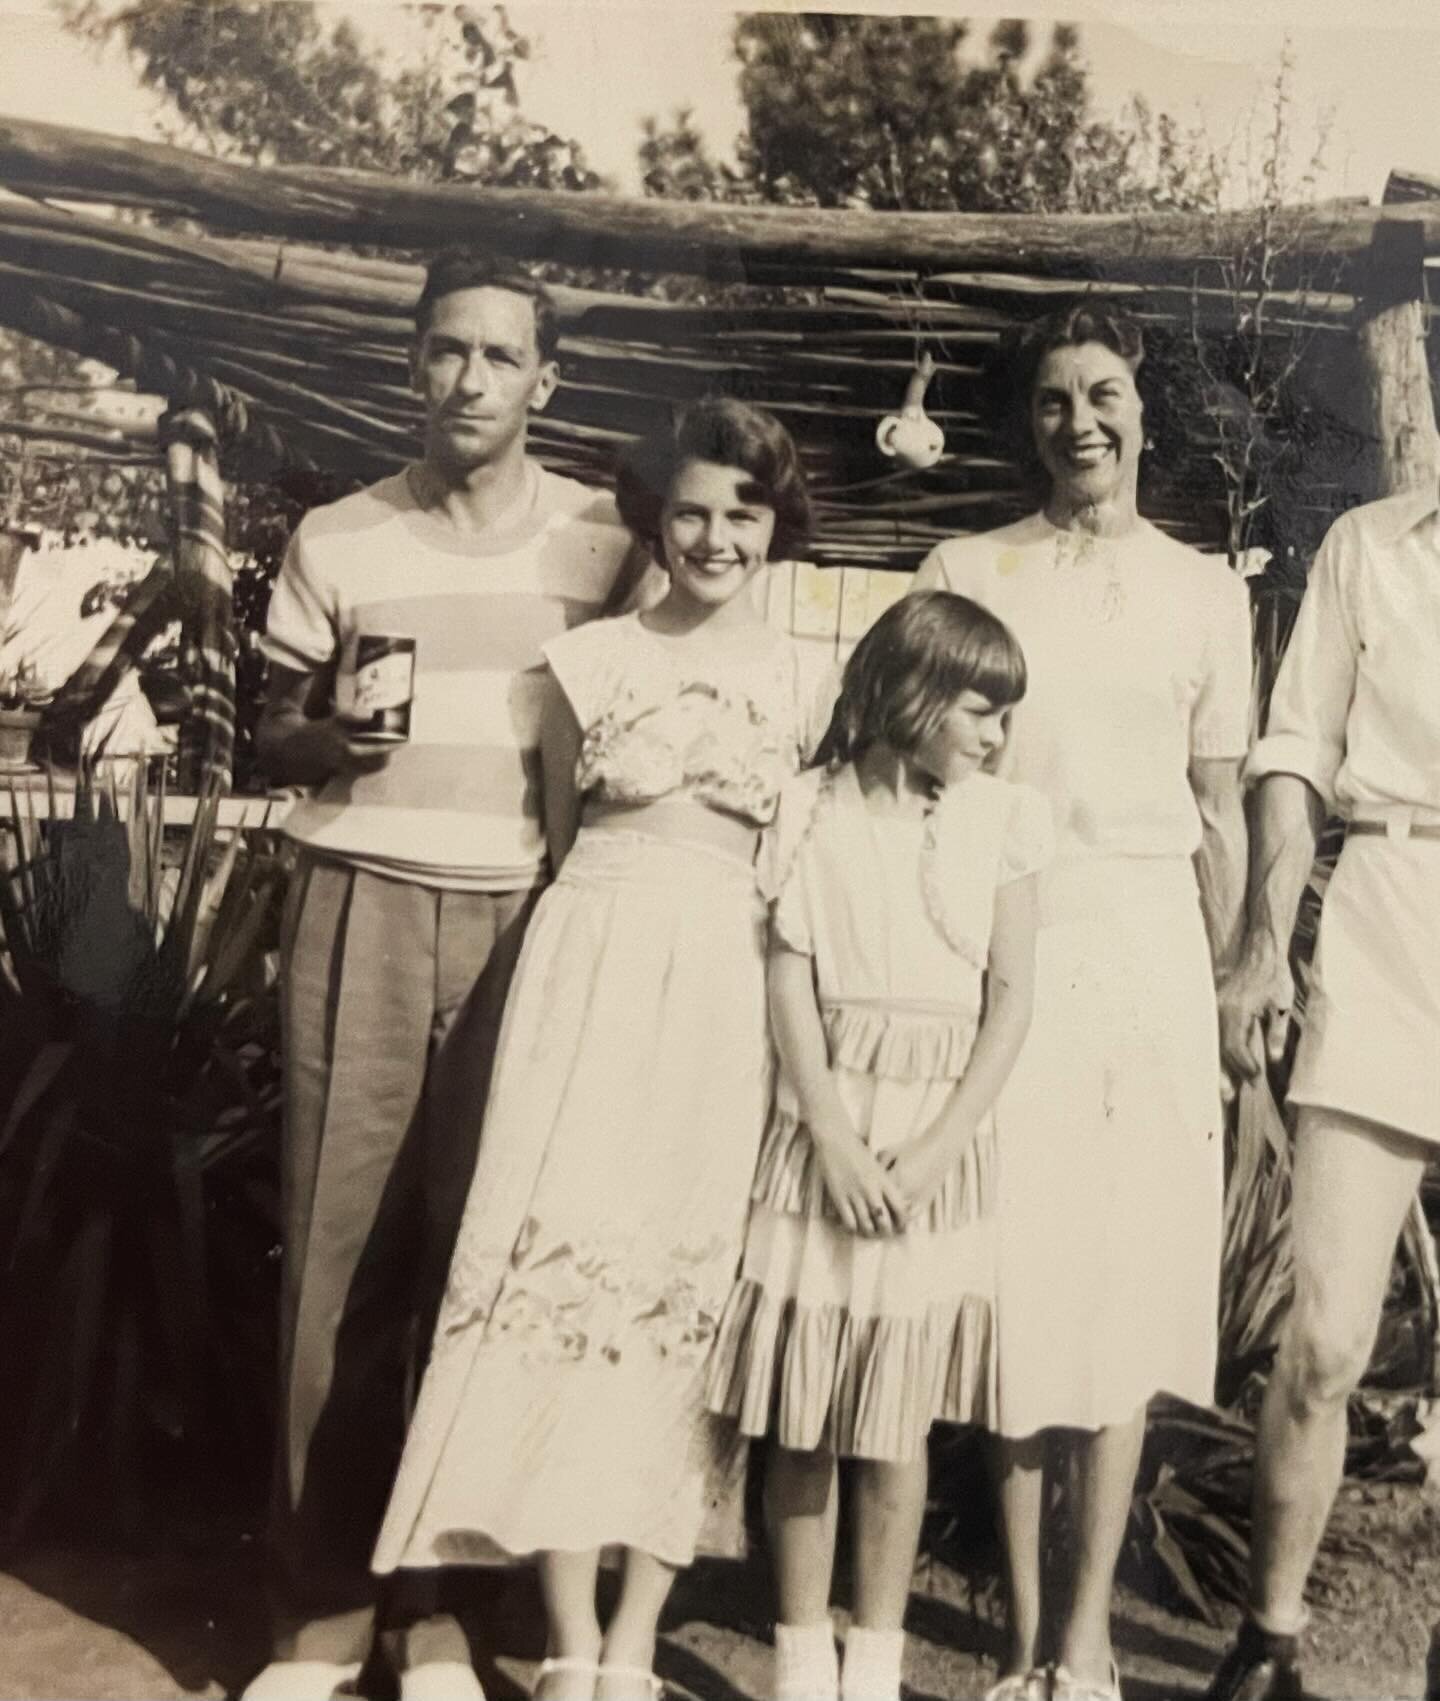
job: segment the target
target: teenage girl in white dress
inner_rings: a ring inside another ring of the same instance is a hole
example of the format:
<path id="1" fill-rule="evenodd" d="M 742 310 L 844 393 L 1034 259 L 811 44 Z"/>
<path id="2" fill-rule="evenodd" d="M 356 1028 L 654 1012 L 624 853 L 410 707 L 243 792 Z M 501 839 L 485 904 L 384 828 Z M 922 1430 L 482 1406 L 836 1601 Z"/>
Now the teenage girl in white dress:
<path id="1" fill-rule="evenodd" d="M 430 1363 L 374 1562 L 378 1570 L 536 1558 L 547 1612 L 550 1646 L 534 1692 L 550 1701 L 618 1701 L 659 1692 L 652 1670 L 657 1621 L 674 1576 L 698 1547 L 732 1552 L 741 1534 L 736 1434 L 704 1410 L 704 1367 L 739 1256 L 771 1079 L 764 993 L 763 919 L 753 855 L 781 788 L 813 746 L 815 686 L 795 644 L 764 625 L 750 591 L 765 562 L 788 555 L 803 535 L 809 513 L 795 446 L 775 419 L 734 401 L 701 403 L 627 460 L 618 487 L 621 513 L 669 572 L 669 592 L 650 610 L 576 628 L 544 649 L 556 689 L 543 747 L 546 820 L 557 877 L 535 911 L 507 1007 L 475 1174 Z M 620 1602 L 606 1625 L 597 1617 L 596 1582 L 603 1548 L 625 1550 Z"/>

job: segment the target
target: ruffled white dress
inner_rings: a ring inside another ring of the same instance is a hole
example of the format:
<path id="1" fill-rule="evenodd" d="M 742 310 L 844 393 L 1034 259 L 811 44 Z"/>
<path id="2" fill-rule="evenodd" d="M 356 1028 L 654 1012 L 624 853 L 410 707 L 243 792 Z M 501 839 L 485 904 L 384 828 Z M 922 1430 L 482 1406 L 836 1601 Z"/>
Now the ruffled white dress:
<path id="1" fill-rule="evenodd" d="M 732 1553 L 743 1547 L 742 1442 L 703 1407 L 704 1368 L 740 1254 L 748 1195 L 772 1083 L 763 980 L 764 915 L 752 864 L 716 850 L 607 827 L 583 829 L 558 878 L 536 907 L 507 1005 L 478 1158 L 428 1370 L 374 1558 L 376 1570 L 503 1561 L 535 1552 L 630 1546 L 684 1566 L 697 1550 Z M 585 733 L 577 776 L 581 792 L 625 803 L 686 794 L 762 824 L 814 740 L 826 700 L 824 673 L 808 670 L 789 640 L 761 630 L 752 651 L 697 671 L 691 646 L 650 633 L 633 616 L 581 626 L 544 649 Z"/>
<path id="2" fill-rule="evenodd" d="M 726 1308 L 709 1377 L 708 1403 L 751 1436 L 771 1435 L 788 1448 L 891 1461 L 916 1458 L 934 1420 L 987 1423 L 993 1415 L 995 1363 L 992 1347 L 994 1136 L 988 1121 L 918 1221 L 897 1238 L 863 1239 L 842 1226 L 824 1190 L 815 1149 L 782 1071 L 755 1181 L 741 1275 Z M 864 803 L 853 766 L 828 774 L 806 773 L 788 787 L 761 855 L 774 935 L 787 947 L 813 957 L 818 1000 L 837 1088 L 860 1136 L 875 1152 L 901 1148 L 928 1129 L 965 1071 L 977 1031 L 997 886 L 1042 867 L 1050 852 L 1049 809 L 1036 792 L 978 773 L 947 792 L 926 819 L 878 817 Z"/>

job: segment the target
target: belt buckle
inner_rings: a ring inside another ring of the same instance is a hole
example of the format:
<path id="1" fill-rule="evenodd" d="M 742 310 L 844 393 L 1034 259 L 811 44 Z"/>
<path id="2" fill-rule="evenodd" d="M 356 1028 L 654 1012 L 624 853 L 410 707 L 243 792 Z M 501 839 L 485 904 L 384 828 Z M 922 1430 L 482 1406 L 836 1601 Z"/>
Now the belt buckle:
<path id="1" fill-rule="evenodd" d="M 1387 815 L 1385 819 L 1385 832 L 1388 840 L 1401 842 L 1408 841 L 1411 835 L 1412 819 L 1411 814 L 1407 811 Z"/>

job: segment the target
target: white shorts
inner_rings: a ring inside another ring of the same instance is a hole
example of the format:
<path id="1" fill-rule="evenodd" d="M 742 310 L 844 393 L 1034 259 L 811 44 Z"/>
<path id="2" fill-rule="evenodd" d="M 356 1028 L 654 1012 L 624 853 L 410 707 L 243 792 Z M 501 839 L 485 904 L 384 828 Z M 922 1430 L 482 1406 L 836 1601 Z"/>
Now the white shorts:
<path id="1" fill-rule="evenodd" d="M 1336 1109 L 1440 1144 L 1440 841 L 1365 835 L 1348 838 L 1325 897 L 1308 1006 L 1289 1095 L 1293 1103 Z"/>

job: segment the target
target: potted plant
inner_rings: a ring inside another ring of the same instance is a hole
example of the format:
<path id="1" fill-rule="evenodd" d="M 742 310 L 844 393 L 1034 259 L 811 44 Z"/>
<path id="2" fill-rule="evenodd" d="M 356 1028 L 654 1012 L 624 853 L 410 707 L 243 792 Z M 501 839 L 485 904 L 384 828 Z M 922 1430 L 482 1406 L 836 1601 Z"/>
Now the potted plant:
<path id="1" fill-rule="evenodd" d="M 42 718 L 44 706 L 54 693 L 41 679 L 33 663 L 25 659 L 13 670 L 0 671 L 0 770 L 22 768 L 29 764 L 31 745 Z"/>

